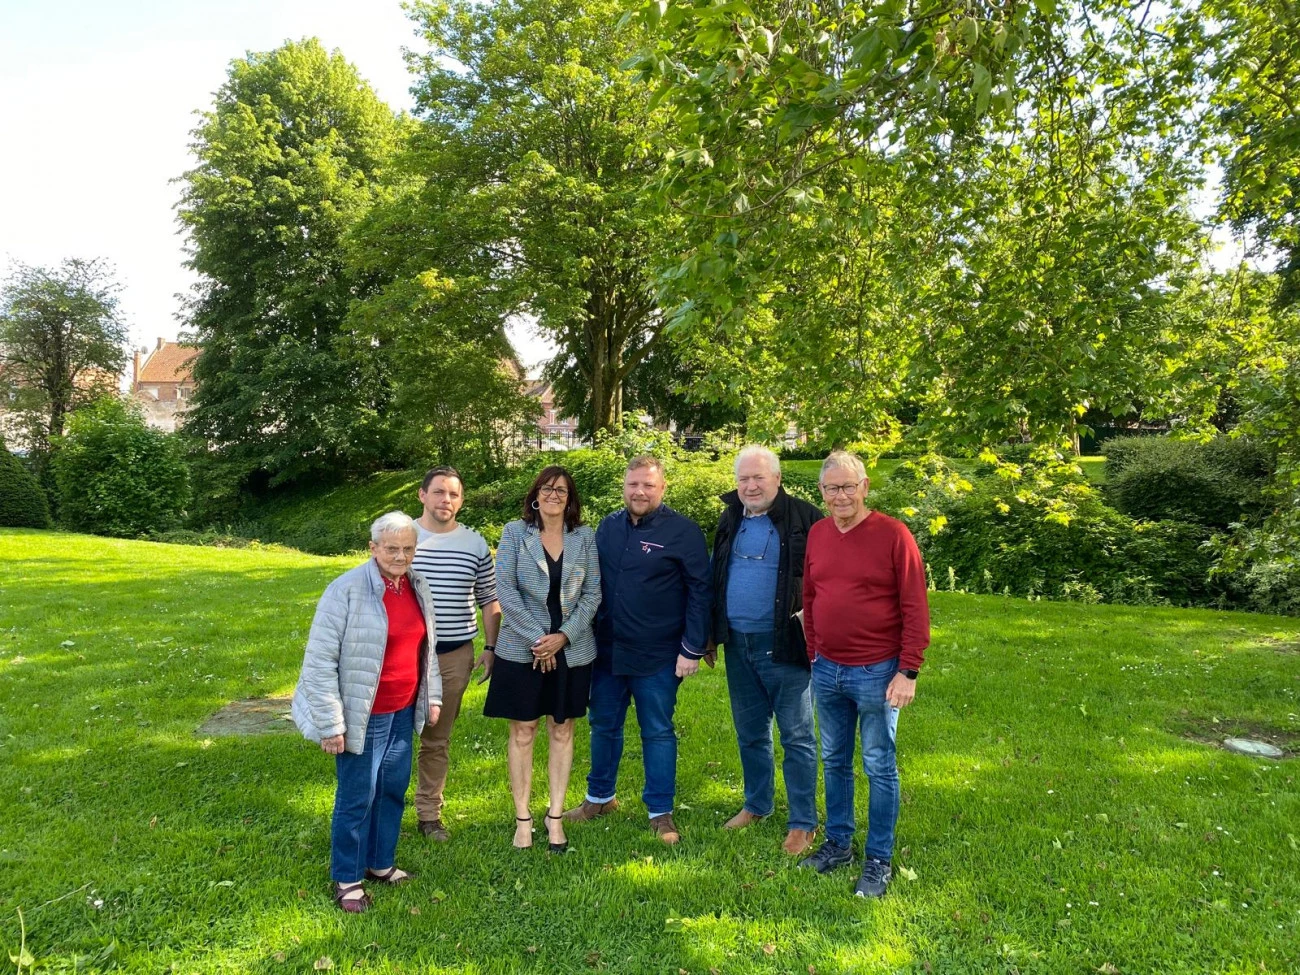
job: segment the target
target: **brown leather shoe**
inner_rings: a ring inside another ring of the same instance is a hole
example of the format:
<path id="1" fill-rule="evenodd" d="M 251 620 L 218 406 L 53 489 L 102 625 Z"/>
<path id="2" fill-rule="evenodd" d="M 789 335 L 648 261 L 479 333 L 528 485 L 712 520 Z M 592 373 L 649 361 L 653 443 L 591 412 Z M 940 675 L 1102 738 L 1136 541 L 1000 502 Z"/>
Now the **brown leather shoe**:
<path id="1" fill-rule="evenodd" d="M 620 807 L 616 798 L 604 803 L 597 803 L 584 799 L 578 806 L 566 811 L 562 815 L 563 820 L 567 822 L 586 822 L 616 810 Z"/>
<path id="2" fill-rule="evenodd" d="M 733 830 L 737 830 L 761 821 L 764 817 L 759 816 L 752 813 L 746 809 L 743 808 L 723 825 L 723 829 Z"/>
<path id="3" fill-rule="evenodd" d="M 675 826 L 671 813 L 666 813 L 650 819 L 650 826 L 661 841 L 667 845 L 674 845 L 679 841 L 680 835 Z"/>
<path id="4" fill-rule="evenodd" d="M 450 838 L 448 830 L 439 817 L 433 820 L 420 820 L 418 824 L 419 833 L 437 842 L 447 842 Z"/>
<path id="5" fill-rule="evenodd" d="M 810 831 L 799 829 L 790 829 L 782 845 L 784 852 L 792 856 L 800 856 L 811 850 L 814 844 L 817 829 Z"/>

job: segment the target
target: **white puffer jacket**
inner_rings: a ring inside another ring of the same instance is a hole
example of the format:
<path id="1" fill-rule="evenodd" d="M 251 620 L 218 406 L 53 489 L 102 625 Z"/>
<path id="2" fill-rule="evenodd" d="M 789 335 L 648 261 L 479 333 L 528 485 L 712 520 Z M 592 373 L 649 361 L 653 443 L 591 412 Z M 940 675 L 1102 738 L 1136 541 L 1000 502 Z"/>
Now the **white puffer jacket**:
<path id="1" fill-rule="evenodd" d="M 373 558 L 335 579 L 322 594 L 311 626 L 300 679 L 293 695 L 292 715 L 296 725 L 312 742 L 344 734 L 346 752 L 361 754 L 364 749 L 366 731 L 383 664 L 388 631 L 388 617 L 383 603 L 384 583 Z M 423 676 L 416 704 L 414 733 L 418 736 L 426 720 L 429 706 L 442 704 L 442 683 L 433 640 L 426 640 Z M 433 600 L 424 579 L 409 571 L 406 578 L 423 610 L 428 634 L 436 634 Z"/>

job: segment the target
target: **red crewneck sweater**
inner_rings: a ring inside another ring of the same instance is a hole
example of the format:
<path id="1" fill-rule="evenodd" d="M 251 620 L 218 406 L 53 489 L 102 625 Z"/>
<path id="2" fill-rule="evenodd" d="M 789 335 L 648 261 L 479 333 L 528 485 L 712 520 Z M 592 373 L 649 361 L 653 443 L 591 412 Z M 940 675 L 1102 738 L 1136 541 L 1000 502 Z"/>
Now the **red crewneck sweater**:
<path id="1" fill-rule="evenodd" d="M 859 666 L 899 657 L 899 669 L 920 669 L 930 638 L 929 615 L 924 566 L 914 538 L 903 523 L 875 510 L 848 532 L 841 532 L 831 517 L 813 524 L 808 534 L 803 587 L 804 627 L 810 660 L 819 655 L 839 664 Z"/>

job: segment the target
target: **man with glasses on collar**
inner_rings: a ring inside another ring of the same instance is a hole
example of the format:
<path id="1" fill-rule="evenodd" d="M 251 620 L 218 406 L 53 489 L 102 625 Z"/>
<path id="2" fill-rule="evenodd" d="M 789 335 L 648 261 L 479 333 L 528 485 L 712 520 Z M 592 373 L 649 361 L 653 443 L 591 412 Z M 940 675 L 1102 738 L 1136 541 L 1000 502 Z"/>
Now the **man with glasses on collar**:
<path id="1" fill-rule="evenodd" d="M 744 805 L 723 827 L 740 830 L 772 814 L 775 807 L 775 761 L 772 729 L 774 718 L 780 732 L 788 813 L 784 852 L 797 857 L 811 850 L 816 831 L 817 756 L 808 656 L 799 614 L 803 595 L 804 556 L 810 528 L 825 516 L 812 504 L 791 496 L 782 488 L 779 457 L 767 447 L 751 445 L 740 450 L 734 466 L 737 489 L 721 497 L 725 507 L 714 537 L 712 564 L 713 590 L 712 643 L 725 645 L 726 676 L 744 780 Z"/>
<path id="2" fill-rule="evenodd" d="M 853 761 L 858 728 L 861 732 L 863 766 L 869 780 L 868 826 L 862 871 L 855 890 L 859 897 L 881 897 L 890 882 L 895 829 L 900 807 L 900 787 L 894 747 L 899 709 L 911 703 L 930 636 L 925 570 L 916 542 L 904 524 L 864 505 L 869 485 L 861 459 L 847 452 L 835 451 L 822 464 L 819 486 L 831 516 L 809 530 L 804 579 L 804 625 L 821 739 L 826 797 L 826 840 L 816 853 L 799 863 L 823 874 L 852 863 L 855 826 Z"/>

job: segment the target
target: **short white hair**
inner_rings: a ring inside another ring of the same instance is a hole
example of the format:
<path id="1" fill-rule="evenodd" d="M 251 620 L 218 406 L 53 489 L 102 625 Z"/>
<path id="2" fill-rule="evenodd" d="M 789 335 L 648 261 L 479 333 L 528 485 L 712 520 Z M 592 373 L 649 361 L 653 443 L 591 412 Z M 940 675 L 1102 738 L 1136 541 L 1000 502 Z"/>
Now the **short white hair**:
<path id="1" fill-rule="evenodd" d="M 400 511 L 393 511 L 379 517 L 372 523 L 370 531 L 371 542 L 379 543 L 384 535 L 409 532 L 418 536 L 415 521 L 408 515 Z"/>
<path id="2" fill-rule="evenodd" d="M 743 447 L 736 456 L 733 468 L 734 473 L 739 477 L 739 468 L 742 462 L 750 458 L 760 458 L 765 461 L 770 473 L 779 477 L 781 473 L 780 462 L 778 455 L 766 446 L 751 444 Z"/>
<path id="3" fill-rule="evenodd" d="M 823 480 L 827 471 L 835 469 L 842 469 L 852 472 L 859 481 L 866 478 L 866 469 L 861 459 L 854 454 L 841 450 L 836 450 L 827 456 L 822 465 L 819 477 L 819 483 Z"/>

